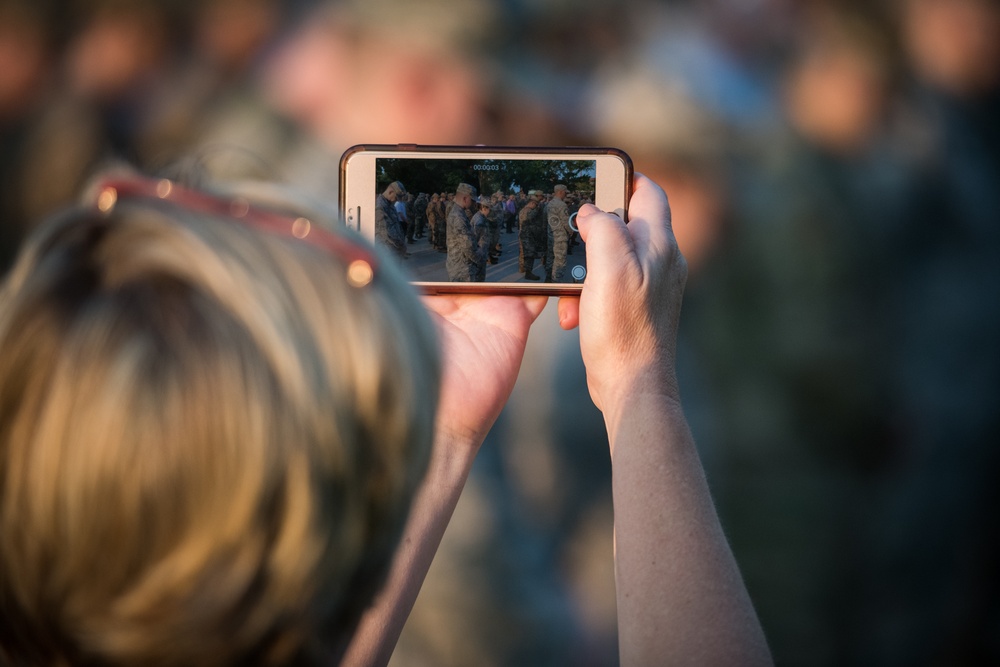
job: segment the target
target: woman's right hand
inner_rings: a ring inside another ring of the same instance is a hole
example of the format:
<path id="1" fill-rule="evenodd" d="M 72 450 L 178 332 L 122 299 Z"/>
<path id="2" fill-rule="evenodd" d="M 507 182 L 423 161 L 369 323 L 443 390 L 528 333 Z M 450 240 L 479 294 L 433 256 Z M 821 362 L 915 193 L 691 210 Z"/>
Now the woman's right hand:
<path id="1" fill-rule="evenodd" d="M 678 248 L 671 226 L 671 213 L 666 195 L 661 188 L 645 177 L 637 173 L 634 192 L 629 205 L 628 223 L 589 204 L 582 207 L 575 220 L 587 248 L 588 275 L 580 297 L 562 298 L 559 303 L 560 325 L 566 329 L 580 327 L 580 343 L 592 398 L 601 411 L 615 410 L 633 394 L 656 393 L 679 401 L 675 367 L 677 329 L 687 271 L 686 263 Z"/>

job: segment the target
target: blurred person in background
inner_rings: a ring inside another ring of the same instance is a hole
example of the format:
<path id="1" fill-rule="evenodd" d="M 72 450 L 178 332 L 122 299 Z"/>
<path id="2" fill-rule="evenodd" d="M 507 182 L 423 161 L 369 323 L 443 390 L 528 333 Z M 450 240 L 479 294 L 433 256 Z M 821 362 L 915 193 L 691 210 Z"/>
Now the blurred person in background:
<path id="1" fill-rule="evenodd" d="M 157 111 L 157 99 L 171 63 L 173 45 L 180 19 L 180 11 L 159 0 L 122 1 L 116 0 L 94 0 L 66 6 L 59 16 L 67 33 L 53 92 L 29 137 L 29 157 L 23 166 L 24 185 L 19 193 L 32 220 L 36 220 L 69 202 L 95 168 L 104 161 L 116 157 L 146 164 L 159 149 L 150 142 L 150 120 Z"/>
<path id="2" fill-rule="evenodd" d="M 240 100 L 203 132 L 202 145 L 237 146 L 261 158 L 274 169 L 276 176 L 336 202 L 339 185 L 339 158 L 346 149 L 358 143 L 411 143 L 434 144 L 488 143 L 495 139 L 490 116 L 491 79 L 484 65 L 490 59 L 494 24 L 501 18 L 495 0 L 435 1 L 416 3 L 393 0 L 333 0 L 312 3 L 268 56 L 259 73 L 255 98 Z"/>
<path id="3" fill-rule="evenodd" d="M 46 61 L 45 86 L 19 95 L 20 104 L 28 109 L 36 98 L 33 118 L 13 129 L 19 147 L 15 171 L 0 193 L 3 208 L 18 211 L 3 228 L 15 227 L 17 219 L 36 220 L 70 201 L 83 182 L 99 165 L 122 159 L 141 166 L 160 168 L 185 156 L 219 109 L 244 84 L 257 56 L 281 24 L 281 14 L 272 0 L 245 2 L 214 0 L 193 5 L 162 0 L 88 0 L 72 3 L 35 3 L 3 20 L 3 30 L 17 29 L 22 45 L 30 44 L 37 34 Z M 21 47 L 17 60 L 3 66 L 5 76 L 18 72 L 38 54 L 37 48 Z M 20 3 L 5 0 L 3 11 Z M 22 19 L 33 16 L 33 28 Z"/>
<path id="4" fill-rule="evenodd" d="M 892 440 L 886 389 L 886 261 L 894 249 L 885 242 L 887 231 L 901 213 L 905 169 L 889 138 L 890 99 L 893 92 L 893 51 L 879 16 L 831 5 L 815 7 L 802 17 L 800 40 L 782 70 L 778 92 L 785 126 L 777 131 L 743 136 L 729 172 L 731 187 L 726 230 L 694 279 L 685 339 L 704 393 L 707 424 L 695 429 L 709 454 L 710 476 L 719 495 L 719 507 L 752 591 L 760 595 L 760 610 L 778 661 L 798 665 L 848 665 L 863 629 L 856 627 L 862 565 L 867 555 L 866 521 Z"/>
<path id="5" fill-rule="evenodd" d="M 851 4 L 821 3 L 798 15 L 802 32 L 773 63 L 782 73 L 779 100 L 787 128 L 735 125 L 727 179 L 730 204 L 717 231 L 703 258 L 692 251 L 692 278 L 682 339 L 697 392 L 688 407 L 723 517 L 779 662 L 795 664 L 951 664 L 995 661 L 996 577 L 997 532 L 989 518 L 998 501 L 989 477 L 995 469 L 996 413 L 1000 383 L 990 341 L 998 339 L 996 187 L 997 178 L 997 9 L 995 3 L 913 1 L 888 6 L 889 14 Z M 893 21 L 897 7 L 914 86 L 903 88 Z M 684 127 L 677 113 L 661 112 L 664 125 Z M 677 201 L 678 242 L 684 247 L 682 205 Z"/>
<path id="6" fill-rule="evenodd" d="M 651 174 L 666 185 L 675 214 L 675 233 L 695 274 L 711 253 L 723 229 L 727 204 L 726 146 L 733 134 L 726 124 L 709 109 L 698 103 L 685 89 L 683 82 L 660 74 L 641 62 L 625 61 L 598 71 L 587 94 L 584 118 L 590 132 L 599 142 L 620 147 L 628 153 L 639 171 Z M 634 106 L 620 105 L 620 99 L 632 99 Z"/>
<path id="7" fill-rule="evenodd" d="M 871 602 L 861 622 L 869 631 L 858 653 L 860 663 L 888 665 L 937 664 L 992 664 L 1000 660 L 1000 585 L 996 565 L 1000 558 L 1000 535 L 995 516 L 1000 503 L 995 476 L 1000 467 L 1000 358 L 995 351 L 1000 329 L 1000 151 L 1000 4 L 991 0 L 900 0 L 898 20 L 910 76 L 905 90 L 909 124 L 905 142 L 914 168 L 907 186 L 905 212 L 890 238 L 896 249 L 891 276 L 892 345 L 886 357 L 891 370 L 892 412 L 898 445 L 892 452 L 885 482 L 872 513 L 872 550 L 864 582 Z"/>
<path id="8" fill-rule="evenodd" d="M 17 0 L 3 0 L 0 4 L 0 276 L 5 273 L 32 219 L 21 190 L 26 187 L 24 167 L 30 157 L 30 135 L 39 115 L 43 112 L 52 82 L 57 50 L 57 34 L 51 23 L 52 8 L 49 3 Z"/>
<path id="9" fill-rule="evenodd" d="M 148 161 L 156 167 L 189 155 L 191 146 L 204 144 L 204 135 L 221 122 L 233 122 L 232 110 L 253 104 L 255 79 L 268 51 L 294 16 L 294 11 L 285 8 L 276 0 L 207 0 L 189 5 L 185 14 L 180 38 L 175 42 L 174 63 L 167 75 L 154 102 L 155 111 L 151 113 L 152 136 L 159 154 Z M 259 159 L 253 166 L 260 168 L 259 156 L 244 155 L 236 157 L 230 154 L 220 158 L 249 163 L 253 156 Z M 210 162 L 212 149 L 223 151 L 228 147 L 221 144 L 207 147 L 203 159 Z"/>

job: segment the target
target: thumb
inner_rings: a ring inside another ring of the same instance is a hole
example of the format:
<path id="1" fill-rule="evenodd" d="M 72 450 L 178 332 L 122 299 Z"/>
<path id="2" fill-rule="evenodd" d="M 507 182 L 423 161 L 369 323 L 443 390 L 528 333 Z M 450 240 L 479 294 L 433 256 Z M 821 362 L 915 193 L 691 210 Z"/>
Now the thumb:
<path id="1" fill-rule="evenodd" d="M 585 204 L 579 211 L 576 222 L 582 238 L 587 245 L 587 284 L 609 280 L 625 266 L 635 259 L 635 244 L 624 221 L 616 215 L 607 213 L 590 204 Z"/>

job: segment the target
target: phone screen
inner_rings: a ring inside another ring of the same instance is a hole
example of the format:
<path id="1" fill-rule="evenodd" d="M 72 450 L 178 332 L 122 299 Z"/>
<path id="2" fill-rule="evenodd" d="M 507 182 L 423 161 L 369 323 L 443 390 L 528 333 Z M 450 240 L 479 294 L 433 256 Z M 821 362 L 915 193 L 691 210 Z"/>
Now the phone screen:
<path id="1" fill-rule="evenodd" d="M 581 282 L 586 274 L 586 259 L 582 240 L 570 226 L 570 217 L 583 204 L 595 201 L 596 160 L 497 160 L 377 158 L 376 163 L 376 191 L 371 196 L 378 198 L 394 183 L 402 183 L 407 192 L 393 205 L 404 229 L 406 266 L 418 282 L 529 282 L 533 275 L 546 282 Z M 376 243 L 387 243 L 380 226 L 376 226 Z M 463 199 L 464 186 L 472 186 Z"/>

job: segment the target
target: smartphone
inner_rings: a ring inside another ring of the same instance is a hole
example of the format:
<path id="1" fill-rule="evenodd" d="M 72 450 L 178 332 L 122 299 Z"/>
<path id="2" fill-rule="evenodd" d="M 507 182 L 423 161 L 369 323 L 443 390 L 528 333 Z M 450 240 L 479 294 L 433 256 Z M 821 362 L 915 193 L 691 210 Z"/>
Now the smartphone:
<path id="1" fill-rule="evenodd" d="M 628 154 L 616 148 L 534 148 L 465 146 L 361 145 L 347 149 L 340 161 L 340 206 L 343 222 L 396 257 L 415 284 L 426 293 L 529 294 L 572 295 L 580 292 L 587 273 L 586 247 L 574 225 L 575 212 L 586 202 L 627 219 L 627 205 L 632 192 L 633 166 Z"/>

